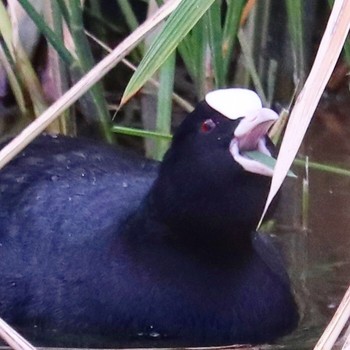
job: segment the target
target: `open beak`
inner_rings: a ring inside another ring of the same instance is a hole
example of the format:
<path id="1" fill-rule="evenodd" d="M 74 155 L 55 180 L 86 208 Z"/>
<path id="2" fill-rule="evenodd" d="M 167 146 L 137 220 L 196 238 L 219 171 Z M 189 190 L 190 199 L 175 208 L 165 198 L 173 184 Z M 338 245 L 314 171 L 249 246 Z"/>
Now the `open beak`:
<path id="1" fill-rule="evenodd" d="M 277 113 L 270 109 L 266 108 L 262 108 L 253 112 L 249 112 L 240 122 L 235 130 L 233 139 L 230 144 L 230 152 L 237 163 L 238 162 L 246 171 L 258 174 L 272 177 L 273 171 L 271 168 L 259 162 L 248 157 L 243 154 L 244 151 L 258 151 L 268 156 L 272 156 L 266 146 L 266 136 L 269 129 L 278 118 Z"/>

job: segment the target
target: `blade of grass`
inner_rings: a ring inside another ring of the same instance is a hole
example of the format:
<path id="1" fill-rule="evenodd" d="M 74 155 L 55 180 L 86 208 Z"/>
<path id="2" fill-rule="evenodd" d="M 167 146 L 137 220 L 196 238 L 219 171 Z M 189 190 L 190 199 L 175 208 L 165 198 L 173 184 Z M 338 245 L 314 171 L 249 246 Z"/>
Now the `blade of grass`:
<path id="1" fill-rule="evenodd" d="M 315 170 L 319 171 L 333 174 L 346 176 L 350 177 L 350 170 L 337 167 L 338 166 L 332 166 L 330 165 L 307 161 L 308 169 Z M 304 168 L 306 163 L 306 161 L 301 159 L 294 159 L 293 164 Z"/>
<path id="2" fill-rule="evenodd" d="M 287 0 L 286 3 L 288 19 L 288 23 L 289 31 L 291 38 L 293 49 L 294 58 L 295 86 L 300 83 L 301 85 L 305 80 L 305 73 L 304 44 L 303 35 L 304 31 L 303 24 L 303 8 L 304 2 L 300 0 Z"/>
<path id="3" fill-rule="evenodd" d="M 158 132 L 141 129 L 138 129 L 121 126 L 117 125 L 113 125 L 112 127 L 112 131 L 118 133 L 127 135 L 145 138 L 146 137 L 157 139 L 162 139 L 170 141 L 172 139 L 172 135 L 170 134 L 163 134 Z"/>
<path id="4" fill-rule="evenodd" d="M 246 0 L 237 0 L 233 1 L 227 1 L 227 10 L 224 23 L 222 42 L 223 69 L 224 70 L 223 74 L 226 79 L 228 74 L 230 64 L 234 47 L 237 39 L 237 34 L 240 26 L 240 22 L 242 14 L 245 4 Z"/>
<path id="5" fill-rule="evenodd" d="M 82 9 L 80 0 L 69 0 L 66 4 L 69 14 L 70 22 L 69 24 L 76 51 L 77 58 L 79 63 L 76 67 L 78 76 L 82 73 L 90 70 L 94 65 L 94 59 L 87 39 L 84 30 Z M 98 83 L 90 89 L 88 96 L 91 102 L 91 109 L 88 113 L 96 113 L 99 119 L 103 134 L 106 140 L 113 143 L 113 138 L 110 129 L 111 126 L 110 117 L 104 96 L 102 84 Z"/>
<path id="6" fill-rule="evenodd" d="M 207 49 L 206 30 L 202 20 L 199 20 L 195 26 L 193 27 L 191 32 L 187 34 L 177 47 L 181 57 L 185 64 L 187 70 L 191 78 L 194 83 L 197 97 L 200 98 L 204 96 L 206 90 L 205 86 L 206 84 L 205 65 L 207 53 L 206 50 Z"/>
<path id="7" fill-rule="evenodd" d="M 116 0 L 119 7 L 123 14 L 125 20 L 130 30 L 130 31 L 134 31 L 138 26 L 139 24 L 137 19 L 135 15 L 131 5 L 129 1 L 121 0 Z"/>
<path id="8" fill-rule="evenodd" d="M 209 9 L 205 17 L 207 24 L 210 49 L 211 49 L 212 65 L 214 74 L 214 78 L 215 88 L 224 87 L 225 85 L 224 65 L 222 44 L 222 40 L 221 13 L 221 4 L 218 2 L 214 2 L 212 6 Z"/>
<path id="9" fill-rule="evenodd" d="M 191 47 L 192 55 L 194 56 L 193 61 L 195 66 L 196 74 L 194 81 L 196 88 L 196 95 L 199 100 L 203 99 L 205 95 L 213 87 L 207 85 L 210 81 L 211 73 L 210 64 L 208 64 L 209 55 L 208 46 L 208 40 L 204 19 L 200 18 L 199 20 L 192 30 L 191 40 L 192 42 Z"/>
<path id="10" fill-rule="evenodd" d="M 350 0 L 336 0 L 333 7 L 331 14 L 311 71 L 291 113 L 290 118 L 278 157 L 270 191 L 262 217 L 264 216 L 268 207 L 281 185 L 296 155 L 308 126 L 322 94 L 337 61 L 350 28 Z"/>
<path id="11" fill-rule="evenodd" d="M 172 95 L 174 82 L 175 66 L 175 52 L 173 52 L 164 63 L 161 68 L 159 78 L 160 87 L 158 91 L 157 116 L 156 125 L 156 129 L 158 133 L 165 134 L 170 134 L 171 125 L 172 103 Z M 169 146 L 169 140 L 163 139 L 158 139 L 155 145 L 155 150 L 154 159 L 161 160 L 163 157 Z"/>
<path id="12" fill-rule="evenodd" d="M 125 104 L 142 86 L 155 72 L 176 48 L 180 42 L 193 27 L 203 15 L 214 1 L 215 0 L 203 0 L 199 2 L 195 2 L 192 0 L 182 0 L 177 8 L 166 22 L 162 31 L 154 41 L 142 60 L 138 69 L 132 77 L 124 92 L 122 99 L 121 104 Z M 173 1 L 169 1 L 166 3 L 170 3 Z"/>
<path id="13" fill-rule="evenodd" d="M 92 85 L 98 81 L 135 47 L 153 28 L 164 20 L 179 4 L 179 0 L 177 1 L 168 2 L 161 8 L 150 18 L 141 25 L 113 50 L 113 52 L 107 56 L 100 62 L 77 83 L 71 88 L 58 100 L 53 104 L 38 118 L 27 127 L 15 138 L 0 151 L 0 169 L 3 167 L 50 124 L 54 120 L 65 110 L 81 97 Z"/>
<path id="14" fill-rule="evenodd" d="M 137 18 L 130 3 L 130 1 L 122 0 L 116 0 L 119 7 L 122 13 L 130 31 L 134 31 L 139 25 Z M 138 57 L 140 60 L 142 56 L 145 49 L 143 44 L 142 43 L 136 48 Z"/>
<path id="15" fill-rule="evenodd" d="M 194 59 L 192 49 L 191 33 L 188 33 L 186 37 L 180 42 L 177 48 L 178 51 L 186 67 L 186 69 L 192 80 L 195 81 L 196 75 L 197 75 L 196 70 L 197 68 L 193 60 Z"/>

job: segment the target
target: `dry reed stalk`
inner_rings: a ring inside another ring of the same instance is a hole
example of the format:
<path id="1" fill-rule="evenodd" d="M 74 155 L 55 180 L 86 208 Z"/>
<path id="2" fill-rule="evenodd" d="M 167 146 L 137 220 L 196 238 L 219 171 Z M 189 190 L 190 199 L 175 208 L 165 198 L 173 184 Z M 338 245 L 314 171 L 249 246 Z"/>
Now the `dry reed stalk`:
<path id="1" fill-rule="evenodd" d="M 329 324 L 313 350 L 329 350 L 333 347 L 340 333 L 343 329 L 346 323 L 350 317 L 350 285 L 338 308 Z"/>
<path id="2" fill-rule="evenodd" d="M 25 339 L 11 327 L 3 320 L 0 317 L 0 336 L 12 349 L 17 350 L 35 350 L 37 349 L 33 346 Z"/>

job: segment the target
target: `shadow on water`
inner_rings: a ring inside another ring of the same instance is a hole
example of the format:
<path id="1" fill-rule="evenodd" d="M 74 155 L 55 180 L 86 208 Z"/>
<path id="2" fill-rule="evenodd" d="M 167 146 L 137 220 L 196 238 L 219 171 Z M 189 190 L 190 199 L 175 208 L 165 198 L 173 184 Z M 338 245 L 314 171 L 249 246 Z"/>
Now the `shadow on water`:
<path id="1" fill-rule="evenodd" d="M 294 284 L 302 318 L 298 329 L 280 342 L 289 348 L 302 349 L 312 349 L 332 317 L 350 283 L 350 234 L 349 230 L 350 218 L 350 177 L 342 176 L 319 171 L 309 170 L 309 208 L 305 220 L 308 224 L 303 230 L 300 204 L 301 200 L 303 169 L 297 169 L 299 179 L 293 183 L 287 183 L 285 187 L 278 219 L 279 224 L 276 228 L 276 238 L 286 252 L 292 280 Z M 346 96 L 339 95 L 323 100 L 318 109 L 306 137 L 302 151 L 313 161 L 350 169 L 350 98 L 348 90 Z"/>

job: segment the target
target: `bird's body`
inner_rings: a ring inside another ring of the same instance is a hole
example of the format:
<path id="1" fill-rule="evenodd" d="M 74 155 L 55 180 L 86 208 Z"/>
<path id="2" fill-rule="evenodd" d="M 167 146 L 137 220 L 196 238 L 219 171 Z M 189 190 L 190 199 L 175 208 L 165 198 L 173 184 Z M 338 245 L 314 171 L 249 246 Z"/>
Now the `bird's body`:
<path id="1" fill-rule="evenodd" d="M 179 129 L 162 164 L 145 160 L 107 146 L 97 145 L 82 139 L 41 136 L 0 173 L 0 316 L 13 325 L 32 327 L 59 334 L 70 333 L 101 334 L 118 339 L 151 338 L 167 338 L 170 344 L 205 345 L 270 341 L 290 331 L 297 323 L 298 315 L 288 279 L 280 259 L 268 242 L 253 232 L 267 196 L 271 178 L 243 170 L 233 159 L 229 147 L 239 120 L 229 120 L 203 102 L 185 121 Z"/>

